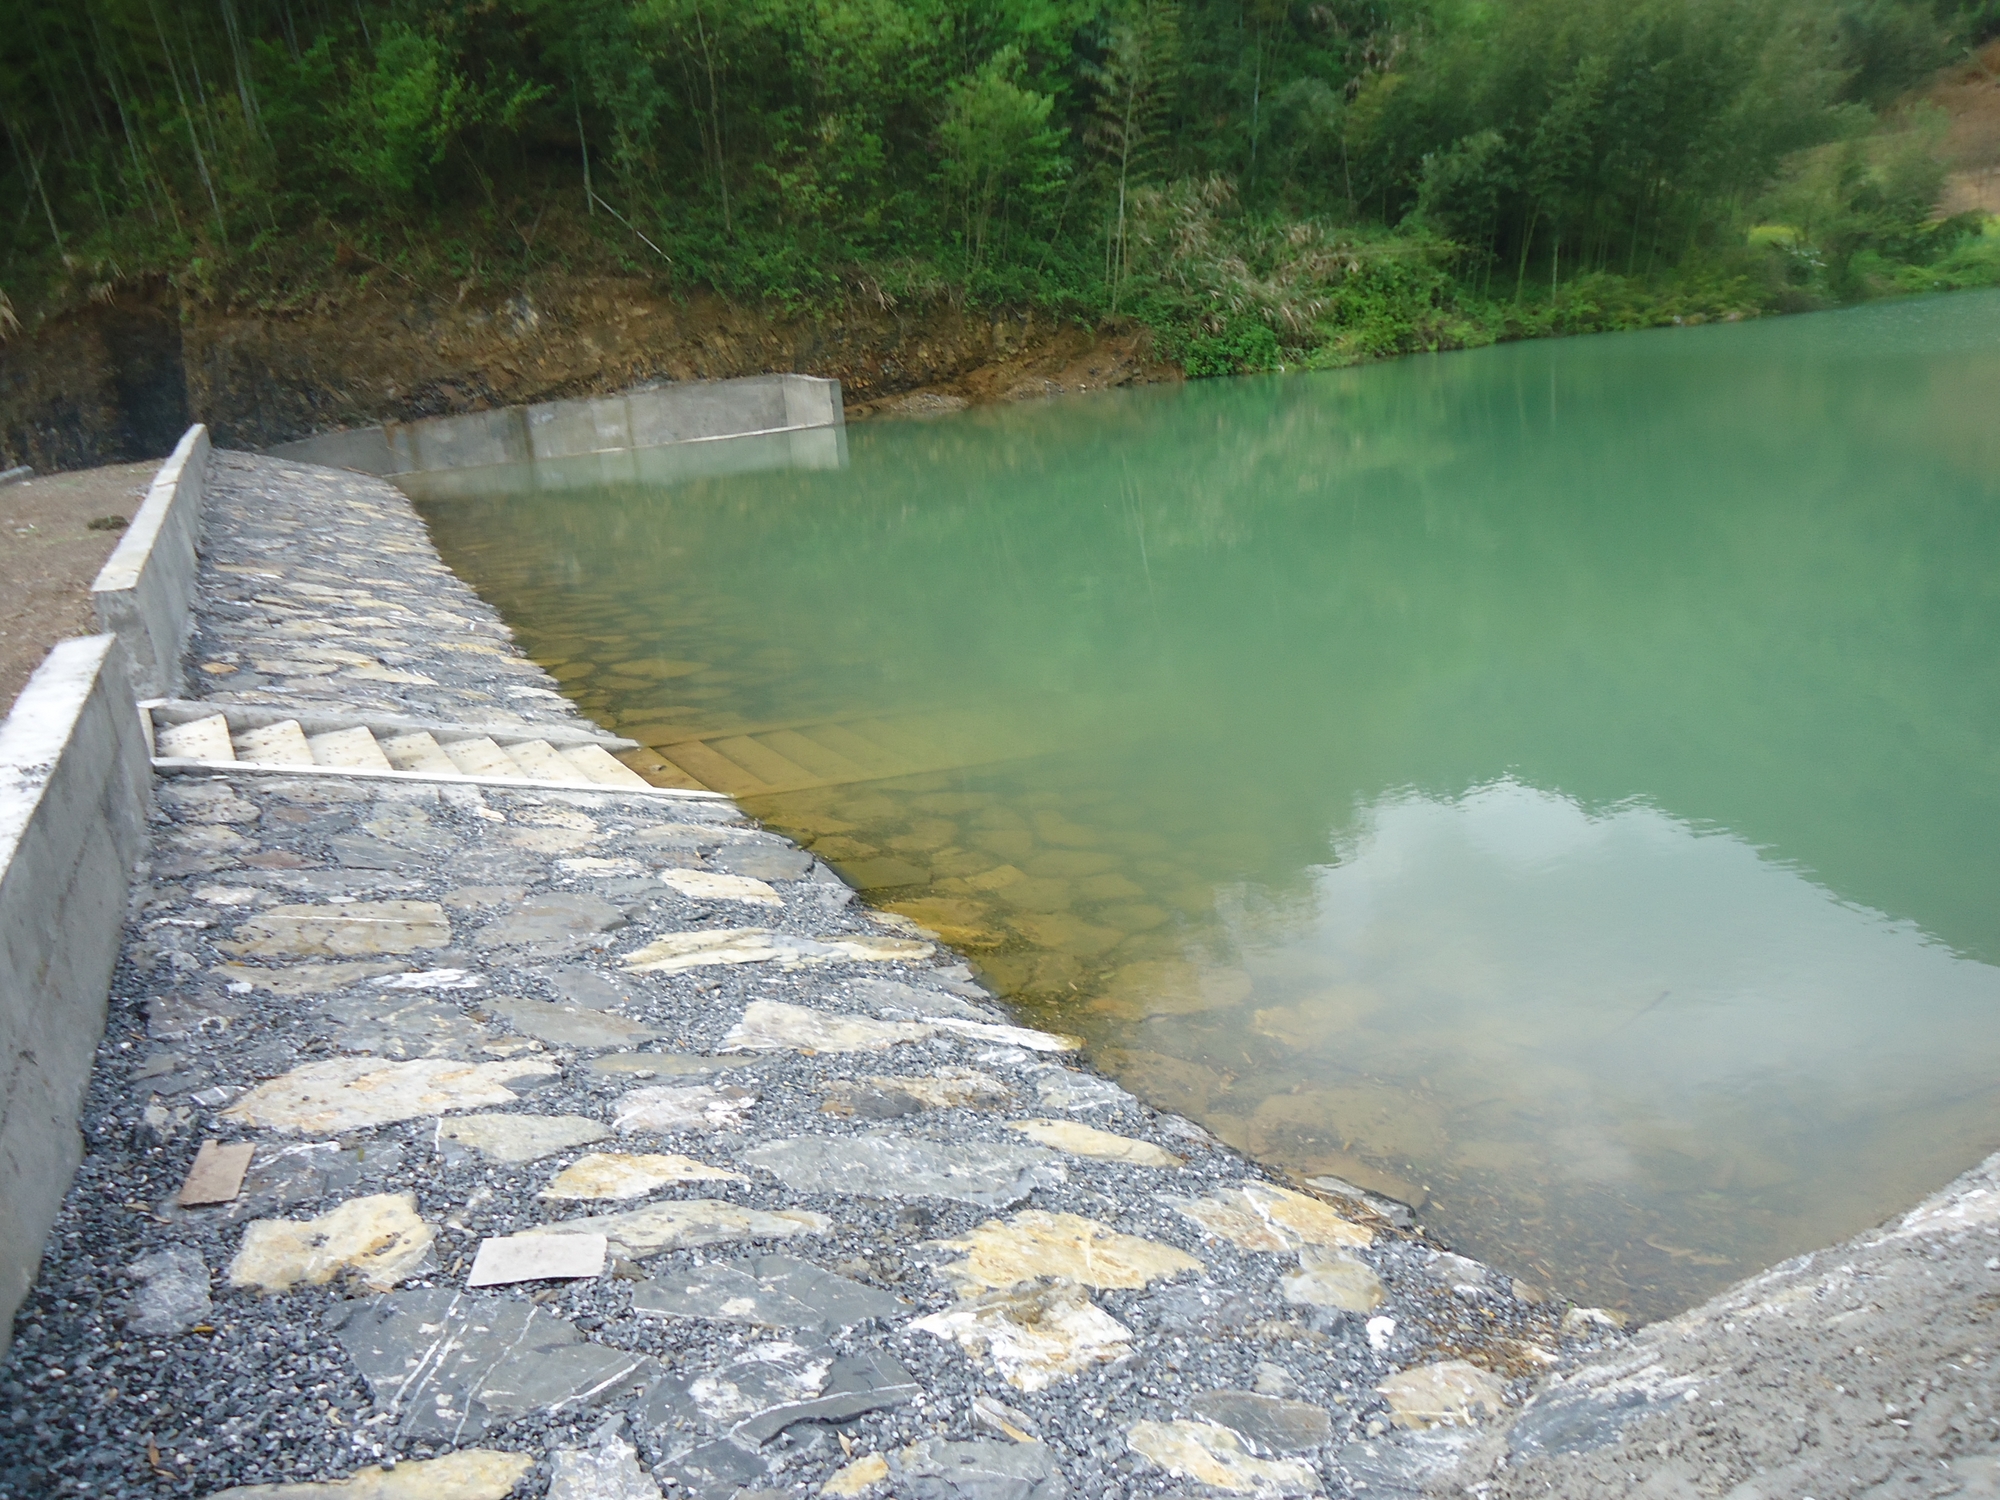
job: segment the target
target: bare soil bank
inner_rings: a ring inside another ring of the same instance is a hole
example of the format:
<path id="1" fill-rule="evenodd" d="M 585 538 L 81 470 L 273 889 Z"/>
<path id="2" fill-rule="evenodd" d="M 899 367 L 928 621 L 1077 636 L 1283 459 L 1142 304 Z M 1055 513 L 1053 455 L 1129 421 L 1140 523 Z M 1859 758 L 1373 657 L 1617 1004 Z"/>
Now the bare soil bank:
<path id="1" fill-rule="evenodd" d="M 63 638 L 90 633 L 95 627 L 89 589 L 91 582 L 120 538 L 118 529 L 91 529 L 88 522 L 114 516 L 129 522 L 139 506 L 155 469 L 152 463 L 131 463 L 0 486 L 0 718 L 5 714 L 50 647 Z"/>
<path id="2" fill-rule="evenodd" d="M 219 446 L 253 448 L 340 427 L 614 391 L 649 380 L 708 379 L 788 370 L 841 379 L 851 417 L 899 405 L 916 411 L 1180 377 L 1153 355 L 1147 330 L 1134 326 L 1089 330 L 1030 311 L 980 311 L 942 302 L 909 309 L 878 299 L 794 317 L 707 297 L 677 300 L 657 294 L 643 279 L 541 277 L 517 296 L 495 299 L 437 297 L 388 284 L 357 287 L 351 297 L 288 311 L 198 304 L 161 289 L 71 311 L 0 345 L 0 456 L 47 471 L 164 454 L 191 419 L 208 422 Z"/>

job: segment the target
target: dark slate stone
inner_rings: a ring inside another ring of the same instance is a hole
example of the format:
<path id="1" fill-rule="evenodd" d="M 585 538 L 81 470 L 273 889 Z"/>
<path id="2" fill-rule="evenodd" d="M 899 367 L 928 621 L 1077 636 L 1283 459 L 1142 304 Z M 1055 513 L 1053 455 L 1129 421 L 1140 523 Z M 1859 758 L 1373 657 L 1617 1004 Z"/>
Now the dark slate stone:
<path id="1" fill-rule="evenodd" d="M 410 991 L 380 991 L 349 999 L 328 1001 L 323 1014 L 337 1025 L 331 1040 L 339 1050 L 399 1059 L 433 1057 L 474 1058 L 489 1037 L 483 1028 L 464 1014 L 456 1005 Z"/>
<path id="2" fill-rule="evenodd" d="M 655 1467 L 655 1478 L 677 1481 L 669 1493 L 692 1495 L 699 1500 L 732 1500 L 751 1485 L 771 1476 L 772 1463 L 756 1453 L 726 1439 L 701 1444 Z"/>
<path id="3" fill-rule="evenodd" d="M 1604 1447 L 1619 1440 L 1625 1428 L 1657 1404 L 1645 1391 L 1628 1389 L 1614 1392 L 1600 1392 L 1579 1388 L 1553 1390 L 1534 1401 L 1515 1423 L 1508 1436 L 1509 1455 L 1581 1453 Z"/>
<path id="4" fill-rule="evenodd" d="M 731 1265 L 708 1265 L 657 1279 L 634 1290 L 634 1312 L 830 1333 L 893 1319 L 908 1309 L 894 1296 L 788 1256 L 770 1255 Z"/>
<path id="5" fill-rule="evenodd" d="M 398 1432 L 459 1442 L 479 1437 L 490 1427 L 532 1412 L 550 1413 L 587 1407 L 653 1381 L 660 1369 L 653 1359 L 588 1341 L 569 1321 L 511 1296 L 485 1296 L 446 1287 L 413 1290 L 339 1305 L 327 1320 L 370 1389 L 378 1410 L 395 1412 Z"/>
<path id="6" fill-rule="evenodd" d="M 920 1394 L 922 1390 L 908 1371 L 888 1353 L 873 1351 L 834 1360 L 821 1396 L 814 1399 L 768 1410 L 739 1423 L 731 1434 L 738 1442 L 753 1441 L 761 1444 L 794 1423 L 805 1421 L 841 1422 L 869 1412 L 906 1404 Z"/>
<path id="7" fill-rule="evenodd" d="M 719 871 L 766 881 L 792 882 L 803 878 L 809 871 L 813 862 L 812 856 L 804 851 L 787 846 L 750 843 L 724 844 L 707 858 L 709 866 Z"/>
<path id="8" fill-rule="evenodd" d="M 208 1320 L 212 1310 L 208 1269 L 199 1250 L 187 1245 L 168 1245 L 134 1261 L 129 1272 L 142 1283 L 131 1308 L 127 1326 L 134 1334 L 155 1336 L 181 1333 Z"/>
<path id="9" fill-rule="evenodd" d="M 612 1009 L 634 1002 L 642 996 L 635 982 L 605 976 L 584 967 L 565 967 L 544 972 L 540 977 L 568 1004 L 591 1009 Z"/>
<path id="10" fill-rule="evenodd" d="M 988 1441 L 951 1442 L 929 1437 L 898 1454 L 900 1472 L 892 1487 L 897 1500 L 1061 1500 L 1068 1488 L 1050 1450 L 1045 1444 L 1019 1444 Z"/>
<path id="11" fill-rule="evenodd" d="M 1277 1398 L 1247 1391 L 1226 1389 L 1204 1393 L 1190 1404 L 1195 1415 L 1229 1428 L 1248 1440 L 1257 1451 L 1266 1455 L 1299 1452 L 1320 1447 L 1331 1440 L 1331 1419 L 1328 1410 L 1308 1403 Z"/>
<path id="12" fill-rule="evenodd" d="M 650 1427 L 721 1435 L 744 1449 L 760 1446 L 789 1426 L 802 1422 L 835 1422 L 912 1401 L 921 1391 L 907 1370 L 889 1354 L 874 1352 L 833 1359 L 824 1348 L 766 1347 L 706 1375 L 668 1375 L 657 1381 L 641 1401 L 640 1418 Z"/>
<path id="13" fill-rule="evenodd" d="M 564 892 L 535 895 L 506 915 L 481 929 L 472 940 L 477 948 L 528 945 L 565 945 L 625 925 L 627 918 L 618 907 L 591 895 Z"/>
<path id="14" fill-rule="evenodd" d="M 169 1041 L 222 1033 L 246 1013 L 243 1005 L 212 992 L 190 993 L 171 991 L 165 994 L 151 997 L 147 1000 L 148 1034 L 154 1040 Z"/>
<path id="15" fill-rule="evenodd" d="M 589 1049 L 628 1048 L 656 1038 L 658 1031 L 598 1010 L 570 1007 L 519 997 L 500 997 L 488 1002 L 489 1010 L 517 1032 L 554 1045 Z"/>
<path id="16" fill-rule="evenodd" d="M 337 835 L 328 840 L 329 852 L 337 863 L 348 868 L 376 870 L 396 870 L 408 865 L 422 863 L 422 856 L 391 845 L 369 835 L 356 833 Z"/>
<path id="17" fill-rule="evenodd" d="M 957 995 L 936 988 L 915 986 L 899 981 L 862 977 L 851 982 L 851 987 L 858 996 L 881 1011 L 898 1013 L 909 1016 L 948 1017 L 991 1023 L 1004 1023 L 1009 1019 L 996 1009 L 973 1004 Z"/>

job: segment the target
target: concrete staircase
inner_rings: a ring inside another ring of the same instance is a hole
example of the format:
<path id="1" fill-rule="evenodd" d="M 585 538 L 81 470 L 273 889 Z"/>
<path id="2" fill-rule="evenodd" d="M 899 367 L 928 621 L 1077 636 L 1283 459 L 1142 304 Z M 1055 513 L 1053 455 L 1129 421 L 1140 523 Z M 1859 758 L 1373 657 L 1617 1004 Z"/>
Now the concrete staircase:
<path id="1" fill-rule="evenodd" d="M 164 772 L 217 768 L 336 772 L 347 775 L 652 791 L 655 787 L 611 752 L 638 748 L 634 743 L 555 727 L 523 726 L 512 729 L 375 720 L 337 722 L 185 703 L 149 703 L 155 767 Z"/>

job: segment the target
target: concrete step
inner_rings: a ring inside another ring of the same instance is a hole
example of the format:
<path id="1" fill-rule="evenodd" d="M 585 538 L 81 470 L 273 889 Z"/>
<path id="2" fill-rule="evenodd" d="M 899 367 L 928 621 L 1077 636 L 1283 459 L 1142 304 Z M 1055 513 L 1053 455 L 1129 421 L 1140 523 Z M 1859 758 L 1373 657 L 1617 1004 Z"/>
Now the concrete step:
<path id="1" fill-rule="evenodd" d="M 562 759 L 549 744 L 540 740 L 528 740 L 507 745 L 505 751 L 519 769 L 517 773 L 531 780 L 567 780 L 574 777 L 575 769 Z"/>
<path id="2" fill-rule="evenodd" d="M 181 724 L 161 726 L 155 736 L 156 754 L 161 757 L 190 759 L 208 762 L 232 762 L 236 758 L 227 721 L 220 715 Z"/>
<path id="3" fill-rule="evenodd" d="M 521 776 L 520 767 L 489 737 L 475 737 L 445 743 L 441 748 L 460 773 L 473 776 L 517 778 Z"/>
<path id="4" fill-rule="evenodd" d="M 243 730 L 232 735 L 236 760 L 247 763 L 308 766 L 316 764 L 311 747 L 300 725 L 294 720 L 285 720 L 277 723 Z"/>
<path id="5" fill-rule="evenodd" d="M 561 757 L 588 780 L 601 785 L 645 788 L 651 784 L 600 746 L 588 745 L 568 748 L 559 751 Z"/>
<path id="6" fill-rule="evenodd" d="M 370 731 L 361 725 L 309 736 L 307 741 L 315 764 L 352 769 L 390 770 L 394 767 Z"/>
<path id="7" fill-rule="evenodd" d="M 458 768 L 428 731 L 417 731 L 380 738 L 381 749 L 396 770 L 447 774 L 455 774 Z"/>

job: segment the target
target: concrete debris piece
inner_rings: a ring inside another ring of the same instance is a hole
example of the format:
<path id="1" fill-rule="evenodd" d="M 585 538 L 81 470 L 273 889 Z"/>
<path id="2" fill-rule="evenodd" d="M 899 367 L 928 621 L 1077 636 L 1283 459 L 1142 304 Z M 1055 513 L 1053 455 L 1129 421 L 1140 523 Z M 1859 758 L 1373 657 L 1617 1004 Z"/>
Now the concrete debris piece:
<path id="1" fill-rule="evenodd" d="M 1365 1331 L 1371 1350 L 1378 1353 L 1385 1352 L 1391 1347 L 1399 1325 L 1394 1317 L 1379 1315 L 1366 1320 Z"/>
<path id="2" fill-rule="evenodd" d="M 961 1296 L 1002 1289 L 1043 1278 L 1055 1277 L 1102 1289 L 1133 1289 L 1204 1267 L 1200 1260 L 1174 1247 L 1113 1230 L 1098 1221 L 1072 1214 L 1027 1210 L 1006 1221 L 989 1221 L 962 1238 L 937 1242 L 938 1248 L 965 1252 L 967 1259 L 940 1267 L 938 1274 L 956 1286 Z"/>
<path id="3" fill-rule="evenodd" d="M 1331 1415 L 1327 1408 L 1249 1391 L 1220 1390 L 1203 1393 L 1189 1404 L 1195 1416 L 1231 1429 L 1259 1454 L 1282 1454 L 1308 1451 L 1327 1445 L 1332 1435 Z"/>
<path id="4" fill-rule="evenodd" d="M 615 1429 L 594 1435 L 592 1448 L 560 1450 L 551 1455 L 552 1475 L 545 1500 L 660 1500 L 661 1488 L 639 1463 L 637 1449 Z"/>
<path id="5" fill-rule="evenodd" d="M 794 881 L 804 878 L 811 868 L 813 858 L 810 853 L 787 845 L 742 842 L 725 844 L 709 857 L 709 862 L 715 869 L 760 881 Z"/>
<path id="6" fill-rule="evenodd" d="M 1265 1460 L 1254 1457 L 1236 1431 L 1207 1422 L 1180 1420 L 1169 1422 L 1139 1421 L 1126 1432 L 1129 1450 L 1177 1477 L 1192 1480 L 1225 1493 L 1271 1496 L 1302 1496 L 1322 1493 L 1319 1477 L 1310 1464 L 1294 1459 Z"/>
<path id="7" fill-rule="evenodd" d="M 226 1203 L 236 1198 L 255 1150 L 254 1144 L 246 1142 L 224 1145 L 213 1138 L 203 1142 L 179 1192 L 178 1201 L 183 1208 Z"/>
<path id="8" fill-rule="evenodd" d="M 245 957 L 322 956 L 337 957 L 384 953 L 402 953 L 446 947 L 451 943 L 451 929 L 443 908 L 433 901 L 390 900 L 332 905 L 281 905 L 262 910 L 238 925 L 234 941 L 217 942 L 217 948 Z"/>
<path id="9" fill-rule="evenodd" d="M 660 1371 L 653 1359 L 586 1340 L 573 1324 L 525 1299 L 435 1287 L 339 1303 L 326 1319 L 368 1386 L 378 1411 L 395 1414 L 395 1432 L 456 1442 L 477 1438 L 488 1429 L 529 1413 L 555 1413 L 592 1406 L 651 1382 Z"/>
<path id="10" fill-rule="evenodd" d="M 767 1142 L 742 1153 L 741 1160 L 771 1173 L 794 1191 L 882 1198 L 942 1197 L 991 1208 L 1004 1208 L 1025 1199 L 1037 1186 L 1055 1186 L 1066 1179 L 1057 1157 L 1038 1147 L 993 1145 L 972 1140 L 946 1145 L 914 1138 L 882 1135 L 847 1139 L 816 1136 L 786 1138 Z"/>
<path id="11" fill-rule="evenodd" d="M 611 1133 L 601 1122 L 580 1116 L 548 1116 L 529 1114 L 476 1114 L 439 1119 L 435 1134 L 440 1150 L 451 1155 L 450 1146 L 464 1147 L 494 1161 L 513 1163 L 530 1161 L 603 1139 Z"/>
<path id="12" fill-rule="evenodd" d="M 1301 1268 L 1280 1278 L 1284 1297 L 1288 1303 L 1332 1308 L 1359 1314 L 1371 1313 L 1388 1299 L 1377 1273 L 1350 1255 L 1309 1245 L 1300 1252 Z"/>
<path id="13" fill-rule="evenodd" d="M 479 948 L 530 946 L 556 951 L 587 945 L 596 935 L 626 926 L 626 917 L 619 908 L 596 897 L 580 893 L 548 893 L 535 895 L 497 920 L 480 929 L 471 940 Z"/>
<path id="14" fill-rule="evenodd" d="M 1376 1387 L 1389 1403 L 1392 1422 L 1396 1427 L 1417 1430 L 1478 1425 L 1483 1416 L 1501 1415 L 1505 1405 L 1504 1385 L 1498 1377 L 1465 1361 L 1454 1360 L 1414 1368 L 1391 1376 Z"/>
<path id="15" fill-rule="evenodd" d="M 871 1495 L 888 1482 L 890 1471 L 887 1459 L 880 1453 L 866 1455 L 843 1466 L 823 1483 L 818 1492 L 821 1496 L 847 1500 Z"/>
<path id="16" fill-rule="evenodd" d="M 249 1223 L 228 1272 L 231 1285 L 276 1293 L 300 1284 L 320 1285 L 348 1275 L 372 1291 L 385 1291 L 415 1273 L 427 1263 L 436 1231 L 419 1217 L 414 1192 L 375 1195 L 347 1201 L 326 1214 L 310 1220 L 259 1220 Z"/>
<path id="17" fill-rule="evenodd" d="M 1079 1284 L 1060 1281 L 991 1292 L 959 1302 L 955 1307 L 912 1321 L 910 1327 L 959 1344 L 972 1358 L 983 1358 L 1011 1385 L 1025 1392 L 1037 1392 L 1090 1366 L 1120 1358 L 1131 1348 L 1131 1331 L 1095 1305 Z"/>
<path id="18" fill-rule="evenodd" d="M 625 956 L 624 964 L 635 973 L 672 973 L 709 965 L 775 962 L 791 967 L 843 961 L 887 962 L 920 960 L 935 951 L 931 944 L 911 940 L 880 937 L 813 939 L 754 928 L 707 930 L 667 935 Z"/>
<path id="19" fill-rule="evenodd" d="M 1215 1235 L 1247 1250 L 1287 1252 L 1309 1245 L 1363 1248 L 1373 1244 L 1373 1233 L 1345 1219 L 1320 1200 L 1252 1178 L 1232 1188 L 1221 1188 L 1200 1199 L 1184 1199 L 1162 1194 L 1158 1199 Z"/>
<path id="20" fill-rule="evenodd" d="M 979 1393 L 973 1396 L 970 1404 L 971 1414 L 976 1424 L 1001 1434 L 1018 1443 L 1042 1442 L 1042 1434 L 1037 1424 L 1022 1413 L 1002 1403 L 990 1395 Z"/>
<path id="21" fill-rule="evenodd" d="M 130 1274 L 141 1282 L 127 1319 L 127 1329 L 138 1336 L 161 1336 L 181 1333 L 207 1321 L 212 1311 L 208 1268 L 200 1252 L 192 1246 L 171 1245 L 138 1258 L 129 1268 Z"/>
<path id="22" fill-rule="evenodd" d="M 570 1234 L 566 1235 L 516 1235 L 482 1240 L 465 1284 L 471 1288 L 509 1284 L 532 1280 L 594 1278 L 604 1272 L 609 1242 L 601 1235 Z"/>
<path id="23" fill-rule="evenodd" d="M 445 1058 L 387 1062 L 363 1056 L 310 1063 L 256 1087 L 222 1112 L 224 1118 L 257 1127 L 293 1133 L 333 1134 L 456 1110 L 514 1103 L 519 1096 L 506 1086 L 512 1080 L 548 1076 L 552 1070 L 547 1062 L 524 1059 L 470 1064 Z"/>
<path id="24" fill-rule="evenodd" d="M 618 1100 L 614 1116 L 614 1127 L 620 1134 L 726 1130 L 737 1125 L 753 1110 L 760 1097 L 756 1091 L 733 1085 L 696 1084 L 688 1085 L 660 1085 L 629 1091 Z"/>
<path id="25" fill-rule="evenodd" d="M 553 1045 L 591 1049 L 631 1047 L 658 1037 L 658 1030 L 601 1011 L 514 997 L 495 997 L 486 1007 L 515 1031 Z"/>
<path id="26" fill-rule="evenodd" d="M 1175 1155 L 1152 1143 L 1099 1130 L 1077 1122 L 1056 1120 L 1008 1121 L 1008 1128 L 1024 1135 L 1040 1144 L 1077 1156 L 1118 1162 L 1130 1165 L 1159 1168 L 1175 1168 L 1185 1165 L 1184 1158 Z"/>
<path id="27" fill-rule="evenodd" d="M 900 1044 L 920 1042 L 933 1034 L 931 1027 L 826 1012 L 781 1002 L 760 1000 L 749 1003 L 741 1019 L 724 1038 L 719 1049 L 724 1052 L 778 1050 L 813 1052 L 881 1051 Z"/>
<path id="28" fill-rule="evenodd" d="M 887 1119 L 928 1109 L 955 1108 L 989 1109 L 1003 1107 L 1014 1098 L 1013 1090 L 997 1078 L 973 1069 L 952 1068 L 925 1075 L 871 1076 L 853 1080 L 836 1080 L 829 1084 L 821 1111 L 846 1118 Z"/>
<path id="29" fill-rule="evenodd" d="M 1037 1096 L 1044 1106 L 1067 1111 L 1079 1111 L 1100 1108 L 1124 1108 L 1137 1102 L 1131 1094 L 1114 1083 L 1072 1070 L 1064 1069 L 1045 1074 L 1036 1081 Z"/>
<path id="30" fill-rule="evenodd" d="M 923 1439 L 889 1456 L 892 1471 L 905 1483 L 912 1500 L 1063 1500 L 1069 1491 L 1052 1452 L 1044 1445 L 1004 1443 L 982 1440 L 957 1443 L 935 1437 Z"/>
<path id="31" fill-rule="evenodd" d="M 232 1488 L 212 1494 L 208 1500 L 506 1500 L 536 1464 L 533 1455 L 467 1448 L 435 1459 L 401 1461 L 392 1469 L 372 1464 L 338 1481 L 274 1483 Z"/>
<path id="32" fill-rule="evenodd" d="M 833 1225 L 825 1215 L 799 1210 L 772 1212 L 742 1207 L 722 1200 L 693 1199 L 664 1202 L 639 1209 L 540 1226 L 524 1232 L 532 1234 L 603 1234 L 614 1252 L 636 1259 L 675 1249 L 696 1248 L 712 1244 L 826 1233 Z"/>
<path id="33" fill-rule="evenodd" d="M 664 1186 L 693 1181 L 748 1181 L 741 1174 L 708 1165 L 683 1155 L 605 1153 L 591 1152 L 560 1172 L 539 1195 L 543 1199 L 574 1201 L 615 1200 L 644 1196 Z"/>
<path id="34" fill-rule="evenodd" d="M 726 901 L 769 906 L 782 906 L 782 900 L 771 886 L 762 880 L 746 876 L 691 869 L 668 868 L 660 871 L 657 878 L 665 886 L 695 901 Z"/>
<path id="35" fill-rule="evenodd" d="M 784 1255 L 768 1255 L 732 1265 L 709 1264 L 664 1275 L 635 1289 L 632 1306 L 635 1313 L 826 1333 L 887 1323 L 909 1310 L 901 1298 Z"/>

